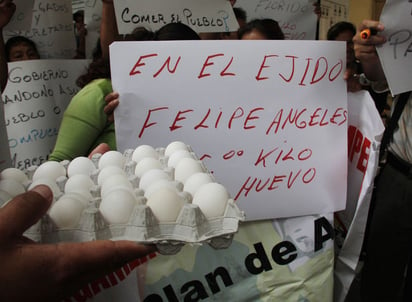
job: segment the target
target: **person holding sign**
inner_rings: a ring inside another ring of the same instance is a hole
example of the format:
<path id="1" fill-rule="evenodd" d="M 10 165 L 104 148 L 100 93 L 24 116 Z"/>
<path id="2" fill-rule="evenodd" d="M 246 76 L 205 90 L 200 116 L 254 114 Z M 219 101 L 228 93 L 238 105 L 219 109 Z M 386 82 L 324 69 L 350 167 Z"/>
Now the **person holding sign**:
<path id="1" fill-rule="evenodd" d="M 412 134 L 412 97 L 410 91 L 395 96 L 393 112 L 382 139 L 381 155 L 385 155 L 385 161 L 375 182 L 374 201 L 368 219 L 369 224 L 365 238 L 365 247 L 366 255 L 361 277 L 361 295 L 364 301 L 411 301 L 412 279 L 411 257 L 412 253 Z M 364 20 L 353 39 L 355 52 L 355 56 L 359 59 L 366 77 L 371 81 L 378 82 L 385 82 L 386 78 L 376 51 L 376 47 L 380 46 L 388 40 L 382 34 L 384 27 L 379 21 Z M 361 31 L 367 28 L 376 30 L 376 34 L 364 37 L 360 35 Z"/>

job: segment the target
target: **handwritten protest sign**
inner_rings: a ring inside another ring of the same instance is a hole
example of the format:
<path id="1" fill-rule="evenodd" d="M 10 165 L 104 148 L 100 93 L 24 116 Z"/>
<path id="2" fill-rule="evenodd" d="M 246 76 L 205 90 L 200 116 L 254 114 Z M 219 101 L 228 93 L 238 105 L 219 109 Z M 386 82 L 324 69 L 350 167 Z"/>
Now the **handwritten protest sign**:
<path id="1" fill-rule="evenodd" d="M 165 1 L 161 0 L 119 0 L 114 2 L 119 33 L 124 34 L 130 34 L 136 27 L 143 26 L 151 30 L 156 30 L 166 24 L 170 23 L 181 22 L 189 26 L 199 33 L 206 32 L 225 32 L 236 31 L 239 27 L 232 8 L 228 0 L 196 0 L 198 1 L 185 0 Z"/>
<path id="2" fill-rule="evenodd" d="M 401 0 L 388 0 L 383 8 L 380 20 L 384 25 L 385 29 L 383 33 L 387 37 L 387 42 L 377 49 L 392 95 L 395 95 L 412 89 L 412 78 L 409 73 L 412 67 L 412 53 L 411 49 L 412 41 L 412 2 Z"/>
<path id="3" fill-rule="evenodd" d="M 2 97 L 4 106 L 9 145 L 13 166 L 22 170 L 34 165 L 38 165 L 47 160 L 49 154 L 53 149 L 63 113 L 68 104 L 73 96 L 80 88 L 76 86 L 75 81 L 80 74 L 84 73 L 89 61 L 85 60 L 33 60 L 9 63 L 9 77 L 7 85 Z"/>
<path id="4" fill-rule="evenodd" d="M 12 18 L 9 23 L 5 26 L 4 30 L 6 31 L 11 30 L 30 30 L 32 22 L 33 14 L 33 12 L 34 0 L 15 0 L 12 2 L 14 2 L 16 6 L 16 10 Z"/>
<path id="5" fill-rule="evenodd" d="M 112 44 L 110 49 L 113 89 L 119 92 L 121 101 L 115 115 L 118 148 L 122 151 L 143 144 L 155 146 L 165 146 L 175 140 L 183 141 L 190 145 L 214 174 L 217 180 L 225 185 L 249 220 L 293 216 L 336 211 L 345 207 L 346 194 L 347 146 L 347 101 L 346 86 L 343 76 L 345 61 L 345 45 L 339 42 L 317 41 L 193 41 L 119 42 Z"/>
<path id="6" fill-rule="evenodd" d="M 277 21 L 285 35 L 285 39 L 298 40 L 316 40 L 317 16 L 314 12 L 314 7 L 311 1 L 305 0 L 285 0 L 281 1 L 259 0 L 237 0 L 235 6 L 243 9 L 246 11 L 248 20 L 249 21 L 255 18 L 270 18 Z"/>
<path id="7" fill-rule="evenodd" d="M 73 24 L 71 0 L 50 0 L 46 1 L 42 0 L 35 0 L 34 4 L 31 28 L 27 30 L 20 30 L 13 28 L 9 28 L 9 30 L 4 32 L 4 36 L 6 40 L 12 36 L 21 35 L 27 37 L 35 42 L 42 59 L 52 58 L 67 59 L 73 58 L 76 49 Z"/>

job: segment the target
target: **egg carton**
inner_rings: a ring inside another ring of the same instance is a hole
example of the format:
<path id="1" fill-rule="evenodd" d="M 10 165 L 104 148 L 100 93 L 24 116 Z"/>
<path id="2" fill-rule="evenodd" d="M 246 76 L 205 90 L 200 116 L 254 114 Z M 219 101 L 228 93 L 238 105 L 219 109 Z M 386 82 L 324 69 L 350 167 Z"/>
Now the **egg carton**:
<path id="1" fill-rule="evenodd" d="M 98 154 L 89 159 L 83 157 L 58 163 L 48 162 L 38 166 L 34 166 L 24 171 L 27 179 L 20 176 L 20 180 L 26 191 L 40 183 L 49 184 L 54 194 L 54 201 L 48 212 L 41 220 L 26 231 L 24 235 L 35 241 L 47 243 L 66 242 L 79 242 L 108 239 L 113 240 L 130 240 L 146 244 L 155 244 L 161 254 L 169 255 L 177 253 L 186 244 L 198 245 L 207 244 L 216 249 L 221 249 L 229 247 L 241 221 L 245 220 L 244 212 L 240 210 L 223 185 L 216 182 L 213 176 L 188 145 L 178 142 L 172 142 L 165 148 L 154 148 L 147 145 L 139 146 L 135 149 L 128 149 L 122 154 L 116 151 L 110 151 L 104 154 Z M 2 181 L 9 177 L 3 175 L 0 181 L 0 204 L 10 196 L 2 190 Z M 56 166 L 60 172 L 43 171 L 45 165 Z M 55 175 L 47 179 L 37 174 Z M 139 149 L 145 151 L 138 154 Z M 77 173 L 75 168 L 77 162 Z"/>

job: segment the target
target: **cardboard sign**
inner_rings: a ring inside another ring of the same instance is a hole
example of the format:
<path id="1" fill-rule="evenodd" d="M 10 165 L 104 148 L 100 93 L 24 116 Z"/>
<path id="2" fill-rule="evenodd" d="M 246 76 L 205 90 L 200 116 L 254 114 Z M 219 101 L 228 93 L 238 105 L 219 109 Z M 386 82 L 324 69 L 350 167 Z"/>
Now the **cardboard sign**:
<path id="1" fill-rule="evenodd" d="M 227 32 L 236 31 L 239 27 L 231 5 L 228 0 L 199 0 L 195 1 L 189 0 L 177 0 L 173 1 L 153 0 L 118 0 L 114 1 L 117 23 L 120 34 L 129 34 L 137 27 L 142 26 L 154 31 L 169 23 L 181 22 L 189 26 L 198 33 L 207 32 Z"/>
<path id="2" fill-rule="evenodd" d="M 13 167 L 23 170 L 34 165 L 39 165 L 47 159 L 54 146 L 63 113 L 74 94 L 80 89 L 75 83 L 78 76 L 86 71 L 89 60 L 33 60 L 9 63 L 9 74 L 7 86 L 2 96 L 5 114 L 5 123 L 7 127 L 8 138 Z"/>
<path id="3" fill-rule="evenodd" d="M 312 1 L 304 0 L 287 0 L 279 1 L 257 0 L 237 0 L 235 6 L 244 9 L 247 14 L 247 20 L 250 21 L 256 18 L 270 18 L 276 20 L 279 24 L 282 30 L 285 35 L 285 39 L 298 40 L 316 40 L 317 16 L 314 12 L 314 7 Z"/>
<path id="4" fill-rule="evenodd" d="M 380 20 L 384 25 L 385 29 L 382 34 L 388 39 L 381 47 L 377 47 L 377 51 L 381 61 L 383 69 L 391 91 L 392 95 L 399 94 L 408 91 L 412 89 L 412 78 L 409 73 L 412 67 L 412 53 L 411 49 L 412 41 L 412 2 L 403 0 L 388 0 L 383 8 Z"/>
<path id="5" fill-rule="evenodd" d="M 72 8 L 71 0 L 50 0 L 46 1 L 42 0 L 35 0 L 34 4 L 31 28 L 27 30 L 20 30 L 13 28 L 9 28 L 9 30 L 4 32 L 4 36 L 6 40 L 11 37 L 19 35 L 25 36 L 35 42 L 40 54 L 41 59 L 53 58 L 64 59 L 69 59 L 73 58 L 76 49 L 74 31 L 73 25 Z"/>
<path id="6" fill-rule="evenodd" d="M 120 93 L 120 104 L 115 112 L 117 146 L 120 151 L 143 144 L 155 146 L 167 146 L 170 142 L 179 140 L 189 144 L 219 182 L 226 186 L 239 207 L 245 212 L 247 220 L 252 220 L 315 214 L 340 210 L 345 207 L 346 195 L 347 141 L 347 101 L 346 84 L 342 77 L 345 67 L 345 43 L 322 41 L 236 41 L 197 41 L 117 42 L 110 46 L 112 79 L 114 90 Z"/>

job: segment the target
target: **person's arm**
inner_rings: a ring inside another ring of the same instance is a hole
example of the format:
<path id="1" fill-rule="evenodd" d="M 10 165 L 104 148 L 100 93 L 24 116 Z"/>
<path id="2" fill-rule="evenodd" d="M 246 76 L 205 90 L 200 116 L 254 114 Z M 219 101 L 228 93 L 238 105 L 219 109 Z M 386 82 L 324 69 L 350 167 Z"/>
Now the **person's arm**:
<path id="1" fill-rule="evenodd" d="M 116 19 L 114 7 L 113 0 L 102 0 L 102 16 L 100 28 L 100 41 L 102 52 L 102 58 L 109 58 L 109 47 L 112 42 L 119 39 L 119 34 Z"/>
<path id="2" fill-rule="evenodd" d="M 22 235 L 24 231 L 39 220 L 47 211 L 51 204 L 53 199 L 51 190 L 46 185 L 40 185 L 25 193 L 17 196 L 0 210 L 0 301 L 27 301 L 28 297 L 33 301 L 61 301 L 79 290 L 89 283 L 109 273 L 118 269 L 129 262 L 147 255 L 155 251 L 155 247 L 143 245 L 130 241 L 122 241 L 100 240 L 88 242 L 76 243 L 41 244 L 32 241 Z"/>
<path id="3" fill-rule="evenodd" d="M 381 45 L 386 42 L 386 38 L 379 33 L 384 30 L 384 26 L 378 21 L 368 20 L 364 20 L 358 28 L 357 32 L 353 38 L 354 46 L 355 56 L 360 62 L 364 73 L 367 78 L 371 81 L 386 81 L 385 75 L 376 50 L 376 46 Z M 377 30 L 377 34 L 371 36 L 365 39 L 361 38 L 360 32 L 367 28 L 372 28 Z"/>
<path id="4" fill-rule="evenodd" d="M 5 52 L 5 47 L 3 33 L 3 29 L 10 21 L 16 9 L 16 7 L 12 0 L 4 0 L 0 2 L 0 84 L 1 92 L 3 92 L 6 86 L 8 78 L 8 71 L 7 60 Z"/>
<path id="5" fill-rule="evenodd" d="M 103 109 L 105 105 L 104 97 L 112 90 L 109 80 L 96 80 L 83 88 L 74 96 L 64 113 L 53 152 L 49 155 L 49 160 L 61 161 L 62 160 L 71 160 L 79 156 L 87 156 L 91 149 L 101 142 L 105 142 L 109 144 L 111 149 L 115 149 L 115 147 L 106 135 L 105 130 L 110 135 L 109 127 L 113 128 L 111 137 L 114 142 L 114 125 L 108 125 L 108 118 Z"/>

